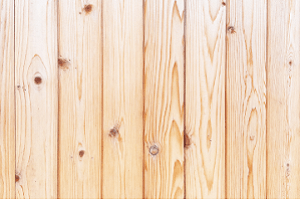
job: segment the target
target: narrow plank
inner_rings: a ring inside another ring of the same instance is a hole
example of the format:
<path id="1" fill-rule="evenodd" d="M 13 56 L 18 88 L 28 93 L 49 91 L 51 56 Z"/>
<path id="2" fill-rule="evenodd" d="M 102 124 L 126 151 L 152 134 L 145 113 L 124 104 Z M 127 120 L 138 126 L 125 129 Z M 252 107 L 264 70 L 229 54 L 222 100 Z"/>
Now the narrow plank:
<path id="1" fill-rule="evenodd" d="M 103 5 L 103 96 L 103 164 L 103 198 L 143 198 L 143 1 L 139 0 L 129 0 L 125 1 L 121 0 L 104 0 Z"/>
<path id="2" fill-rule="evenodd" d="M 59 56 L 58 60 L 59 68 L 59 147 L 58 194 L 59 198 L 101 198 L 101 165 L 102 111 L 102 37 L 101 12 L 102 0 L 79 1 L 69 0 L 59 1 L 59 35 L 58 46 Z"/>
<path id="3" fill-rule="evenodd" d="M 15 71 L 16 99 L 16 176 L 18 180 L 16 184 L 16 198 L 57 198 L 57 115 L 58 111 L 57 80 L 57 0 L 30 0 L 26 1 L 20 0 L 15 0 Z"/>
<path id="4" fill-rule="evenodd" d="M 300 187 L 299 183 L 300 175 L 299 173 L 300 169 L 300 136 L 299 134 L 300 126 L 300 57 L 299 53 L 300 49 L 300 41 L 299 37 L 300 33 L 300 0 L 280 1 L 272 1 L 268 0 L 268 58 L 267 103 L 267 134 L 267 198 L 300 198 Z"/>
<path id="5" fill-rule="evenodd" d="M 185 96 L 186 94 L 185 139 L 185 166 L 186 188 L 186 198 L 225 198 L 225 64 L 226 8 L 226 3 L 219 0 L 210 1 L 206 0 L 201 1 L 197 0 L 188 0 L 186 3 L 186 88 Z"/>
<path id="6" fill-rule="evenodd" d="M 11 198 L 15 198 L 15 122 L 14 89 L 14 1 L 10 1 L 0 0 L 0 47 L 1 45 L 0 54 L 0 199 Z"/>
<path id="7" fill-rule="evenodd" d="M 145 146 L 144 153 L 145 151 L 145 198 L 184 198 L 184 153 L 183 125 L 184 117 L 184 69 L 184 0 L 144 0 L 144 15 L 145 35 L 144 42 L 145 64 L 144 68 L 145 108 L 144 114 L 145 126 L 144 138 Z"/>
<path id="8" fill-rule="evenodd" d="M 227 26 L 227 61 L 226 92 L 226 132 L 227 136 L 226 141 L 226 198 L 266 198 L 266 44 L 267 22 L 266 18 L 267 14 L 266 0 L 250 0 L 248 1 L 228 1 Z"/>

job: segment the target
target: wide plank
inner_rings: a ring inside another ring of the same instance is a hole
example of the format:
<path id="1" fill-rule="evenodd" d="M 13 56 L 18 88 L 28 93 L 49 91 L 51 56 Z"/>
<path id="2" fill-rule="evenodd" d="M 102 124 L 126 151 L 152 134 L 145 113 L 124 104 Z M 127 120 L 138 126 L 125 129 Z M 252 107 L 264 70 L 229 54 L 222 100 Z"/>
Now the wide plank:
<path id="1" fill-rule="evenodd" d="M 225 198 L 225 57 L 226 53 L 225 48 L 226 26 L 226 2 L 218 0 L 186 0 L 186 76 L 185 97 L 186 101 L 185 132 L 185 166 L 186 198 Z"/>
<path id="2" fill-rule="evenodd" d="M 59 77 L 59 139 L 58 197 L 63 199 L 68 198 L 82 198 L 86 199 L 93 198 L 101 198 L 101 194 L 102 142 L 102 25 L 102 0 L 81 1 L 67 0 L 61 0 L 59 3 L 59 32 L 58 47 L 59 55 L 58 59 Z"/>
<path id="3" fill-rule="evenodd" d="M 184 136 L 183 138 L 184 120 L 184 0 L 144 0 L 144 26 L 145 30 L 144 47 L 145 60 L 144 73 L 144 97 L 145 103 L 144 118 L 145 122 L 144 139 L 144 156 L 145 162 L 144 166 L 145 186 L 145 198 L 184 198 Z"/>
<path id="4" fill-rule="evenodd" d="M 300 133 L 300 54 L 300 0 L 280 1 L 276 1 L 268 0 L 268 47 L 267 52 L 268 56 L 267 77 L 267 160 L 267 198 L 289 198 L 294 199 L 300 198 L 300 186 L 299 182 L 300 178 Z"/>
<path id="5" fill-rule="evenodd" d="M 227 60 L 226 93 L 226 194 L 226 198 L 266 198 L 266 52 L 267 16 L 267 4 L 266 0 L 251 0 L 247 1 L 227 1 Z"/>
<path id="6" fill-rule="evenodd" d="M 57 146 L 58 92 L 57 87 L 58 83 L 57 68 L 57 0 L 15 0 L 15 65 L 16 109 L 16 198 L 57 198 Z"/>
<path id="7" fill-rule="evenodd" d="M 143 198 L 143 1 L 139 0 L 129 0 L 125 1 L 121 0 L 103 0 L 103 132 L 103 198 Z"/>

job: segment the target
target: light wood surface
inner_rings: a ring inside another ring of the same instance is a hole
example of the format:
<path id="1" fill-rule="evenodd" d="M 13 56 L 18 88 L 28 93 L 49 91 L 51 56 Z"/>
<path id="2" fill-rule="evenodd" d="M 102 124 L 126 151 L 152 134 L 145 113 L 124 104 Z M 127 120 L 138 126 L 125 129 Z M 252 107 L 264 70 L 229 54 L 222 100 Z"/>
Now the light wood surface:
<path id="1" fill-rule="evenodd" d="M 15 83 L 16 89 L 15 93 L 16 113 L 16 175 L 19 179 L 16 183 L 16 198 L 57 198 L 57 148 L 58 96 L 57 85 L 58 81 L 57 72 L 57 1 L 53 0 L 30 0 L 26 1 L 20 0 L 15 0 Z"/>
<path id="2" fill-rule="evenodd" d="M 83 1 L 63 0 L 59 2 L 59 36 L 58 40 L 59 52 L 58 62 L 59 74 L 59 163 L 58 180 L 59 178 L 58 192 L 59 198 L 101 198 L 101 178 L 102 156 L 101 152 L 102 126 L 102 28 L 101 24 L 102 8 L 102 2 L 97 0 Z"/>
<path id="3" fill-rule="evenodd" d="M 15 198 L 15 107 L 14 100 L 15 102 L 14 89 L 14 2 L 12 1 L 1 0 L 0 3 L 0 68 L 0 199 L 11 198 Z"/>
<path id="4" fill-rule="evenodd" d="M 300 144 L 300 22 L 300 0 L 142 0 L 0 0 L 0 198 L 61 198 L 65 199 L 134 198 L 261 198 L 300 198 Z"/>
<path id="5" fill-rule="evenodd" d="M 188 0 L 186 7 L 186 75 L 185 98 L 186 98 L 185 133 L 185 156 L 186 198 L 225 198 L 225 56 L 226 16 L 226 6 L 219 0 L 210 1 Z"/>
<path id="6" fill-rule="evenodd" d="M 125 1 L 121 0 L 103 0 L 103 101 L 103 185 L 103 198 L 143 198 L 143 2 L 140 0 L 129 0 Z"/>
<path id="7" fill-rule="evenodd" d="M 227 136 L 226 141 L 226 190 L 227 198 L 266 198 L 266 59 L 267 3 L 265 0 L 252 0 L 248 1 L 228 1 L 227 18 L 227 50 L 226 103 L 226 132 Z"/>
<path id="8" fill-rule="evenodd" d="M 144 15 L 145 35 L 144 42 L 145 64 L 144 73 L 145 107 L 144 119 L 145 121 L 145 153 L 144 157 L 145 161 L 145 198 L 184 198 L 184 160 L 183 135 L 184 105 L 183 101 L 184 97 L 184 0 L 144 0 Z"/>
<path id="9" fill-rule="evenodd" d="M 268 0 L 268 47 L 267 51 L 268 57 L 267 74 L 267 134 L 267 198 L 299 198 L 300 194 L 300 187 L 299 182 L 300 176 L 299 172 L 300 168 L 300 137 L 299 135 L 300 127 L 300 58 L 299 52 L 300 45 L 299 35 L 300 21 L 300 0 L 282 1 L 274 1 Z"/>

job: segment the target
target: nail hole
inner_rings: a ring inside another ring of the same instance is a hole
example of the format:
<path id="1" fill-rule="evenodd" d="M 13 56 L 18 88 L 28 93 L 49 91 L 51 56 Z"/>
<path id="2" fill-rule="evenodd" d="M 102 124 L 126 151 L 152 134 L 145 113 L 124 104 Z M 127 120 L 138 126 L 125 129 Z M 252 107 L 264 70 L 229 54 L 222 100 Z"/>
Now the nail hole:
<path id="1" fill-rule="evenodd" d="M 79 156 L 82 157 L 83 157 L 84 153 L 85 153 L 84 150 L 80 150 L 82 151 L 79 151 Z"/>
<path id="2" fill-rule="evenodd" d="M 292 61 L 289 61 L 289 65 L 291 66 L 292 65 Z"/>
<path id="3" fill-rule="evenodd" d="M 38 76 L 34 78 L 34 82 L 39 85 L 40 84 L 42 83 L 42 78 Z"/>
<path id="4" fill-rule="evenodd" d="M 158 146 L 154 145 L 152 146 L 151 146 L 149 150 L 150 154 L 154 156 L 158 154 L 159 153 L 159 149 Z"/>
<path id="5" fill-rule="evenodd" d="M 221 3 L 223 4 L 221 5 L 226 6 L 226 3 L 224 2 Z"/>

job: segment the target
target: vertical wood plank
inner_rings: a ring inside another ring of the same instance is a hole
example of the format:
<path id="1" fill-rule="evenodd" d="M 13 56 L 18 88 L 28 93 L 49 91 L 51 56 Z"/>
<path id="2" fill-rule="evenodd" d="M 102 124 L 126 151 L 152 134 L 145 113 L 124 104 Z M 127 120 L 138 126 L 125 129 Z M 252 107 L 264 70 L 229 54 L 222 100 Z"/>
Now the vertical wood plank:
<path id="1" fill-rule="evenodd" d="M 125 1 L 121 0 L 103 0 L 103 7 L 103 82 L 103 174 L 103 198 L 143 198 L 143 1 L 139 0 L 129 0 Z"/>
<path id="2" fill-rule="evenodd" d="M 266 17 L 267 13 L 266 0 L 250 0 L 248 1 L 228 1 L 227 26 L 227 45 L 226 108 L 226 126 L 227 130 L 226 149 L 226 190 L 227 198 L 266 198 L 266 30 Z"/>
<path id="3" fill-rule="evenodd" d="M 0 71 L 0 199 L 11 198 L 15 198 L 15 116 L 14 83 L 14 1 L 0 0 Z"/>
<path id="4" fill-rule="evenodd" d="M 145 125 L 145 156 L 145 198 L 184 198 L 184 143 L 183 134 L 184 104 L 183 100 L 184 94 L 184 0 L 144 0 L 144 11 L 145 39 L 144 43 L 145 61 L 144 75 L 145 99 L 145 111 L 144 115 Z"/>
<path id="5" fill-rule="evenodd" d="M 57 112 L 58 114 L 57 75 L 57 0 L 30 0 L 26 1 L 20 0 L 15 0 L 15 74 L 16 96 L 16 173 L 19 178 L 16 184 L 16 198 L 57 198 Z"/>
<path id="6" fill-rule="evenodd" d="M 226 18 L 226 3 L 219 0 L 210 1 L 206 0 L 201 1 L 197 0 L 186 0 L 186 95 L 185 150 L 186 198 L 225 198 L 225 54 Z"/>
<path id="7" fill-rule="evenodd" d="M 101 166 L 102 110 L 102 27 L 101 12 L 102 0 L 79 1 L 69 0 L 63 0 L 59 2 L 59 56 L 58 60 L 59 74 L 59 175 L 58 173 L 59 181 L 58 191 L 59 198 L 101 198 Z"/>
<path id="8" fill-rule="evenodd" d="M 300 129 L 300 63 L 299 54 L 300 42 L 299 38 L 300 32 L 300 0 L 280 1 L 272 1 L 268 0 L 268 63 L 267 98 L 268 106 L 267 117 L 267 172 L 267 198 L 300 198 L 300 187 L 299 183 L 300 175 L 299 173 L 300 169 L 300 137 L 299 133 Z"/>

